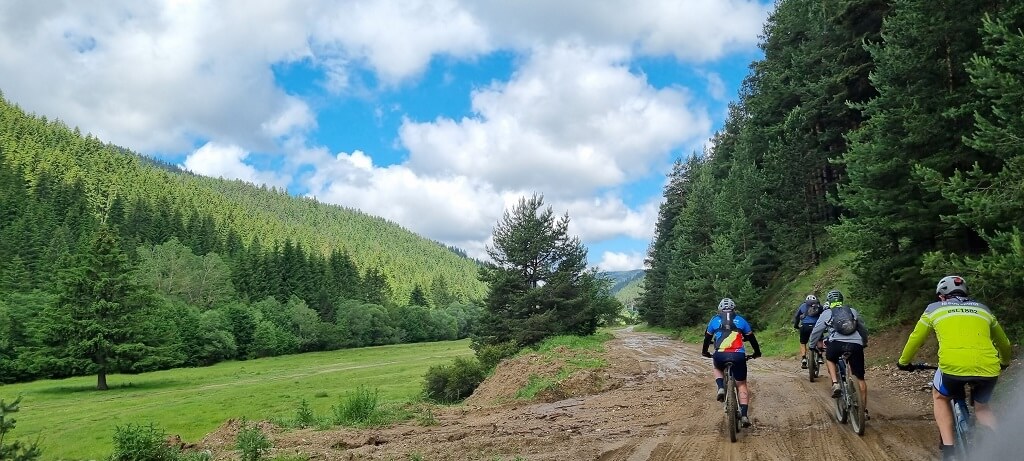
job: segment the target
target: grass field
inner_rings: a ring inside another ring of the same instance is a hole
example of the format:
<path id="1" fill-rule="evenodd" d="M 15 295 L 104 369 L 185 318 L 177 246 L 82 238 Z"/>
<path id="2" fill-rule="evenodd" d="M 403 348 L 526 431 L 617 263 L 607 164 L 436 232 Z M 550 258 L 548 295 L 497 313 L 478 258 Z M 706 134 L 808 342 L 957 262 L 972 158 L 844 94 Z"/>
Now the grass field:
<path id="1" fill-rule="evenodd" d="M 317 414 L 326 415 L 346 394 L 362 386 L 378 390 L 381 403 L 415 401 L 421 390 L 423 376 L 431 365 L 450 363 L 454 357 L 472 355 L 468 340 L 457 341 L 386 346 L 285 356 L 247 361 L 223 363 L 208 367 L 179 369 L 132 375 L 112 375 L 108 377 L 109 391 L 95 391 L 96 376 L 80 377 L 0 386 L 0 399 L 9 402 L 22 395 L 21 411 L 14 415 L 18 424 L 8 437 L 28 441 L 39 437 L 45 459 L 103 459 L 110 454 L 115 426 L 153 423 L 168 433 L 180 435 L 185 441 L 195 442 L 230 418 L 267 419 L 291 419 L 304 398 Z"/>

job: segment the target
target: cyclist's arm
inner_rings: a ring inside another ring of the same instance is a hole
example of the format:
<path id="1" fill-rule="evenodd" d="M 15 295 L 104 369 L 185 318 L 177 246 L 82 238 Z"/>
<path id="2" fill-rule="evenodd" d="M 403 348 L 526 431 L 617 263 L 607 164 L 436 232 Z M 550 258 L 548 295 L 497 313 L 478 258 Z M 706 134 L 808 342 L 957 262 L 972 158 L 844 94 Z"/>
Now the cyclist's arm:
<path id="1" fill-rule="evenodd" d="M 810 335 L 809 346 L 816 349 L 818 340 L 825 331 L 826 323 L 831 317 L 831 311 L 826 309 L 818 318 Z"/>
<path id="2" fill-rule="evenodd" d="M 805 304 L 801 304 L 796 311 L 793 318 L 794 328 L 799 328 L 799 324 L 801 319 L 801 314 L 803 313 Z"/>
<path id="3" fill-rule="evenodd" d="M 753 354 L 754 357 L 761 357 L 761 352 L 759 344 L 752 330 L 749 334 L 744 334 L 743 338 L 750 343 L 754 351 Z"/>
<path id="4" fill-rule="evenodd" d="M 857 331 L 860 335 L 862 337 L 863 345 L 866 348 L 868 345 L 868 331 L 865 323 L 862 317 L 858 313 L 857 318 Z"/>
<path id="5" fill-rule="evenodd" d="M 932 330 L 932 324 L 925 315 L 922 315 L 909 337 L 904 349 L 898 361 L 899 364 L 904 365 L 910 364 L 911 360 Z"/>
<path id="6" fill-rule="evenodd" d="M 1004 331 L 998 322 L 994 322 L 992 329 L 992 335 L 993 341 L 999 353 L 1001 365 L 1005 366 L 1009 365 L 1011 359 L 1012 353 L 1011 345 Z"/>
<path id="7" fill-rule="evenodd" d="M 708 355 L 709 353 L 708 349 L 711 344 L 713 340 L 713 335 L 710 333 L 706 332 L 702 348 L 702 355 Z"/>

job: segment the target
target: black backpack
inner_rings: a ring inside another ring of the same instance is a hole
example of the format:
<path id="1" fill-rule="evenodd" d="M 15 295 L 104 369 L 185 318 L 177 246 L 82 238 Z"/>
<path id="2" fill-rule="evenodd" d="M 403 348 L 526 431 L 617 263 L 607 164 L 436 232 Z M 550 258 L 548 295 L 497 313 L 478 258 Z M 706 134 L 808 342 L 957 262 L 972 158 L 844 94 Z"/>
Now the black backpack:
<path id="1" fill-rule="evenodd" d="M 812 304 L 808 304 L 806 309 L 805 316 L 808 317 L 818 317 L 822 313 L 823 309 L 822 305 L 819 303 L 814 303 Z"/>
<path id="2" fill-rule="evenodd" d="M 735 311 L 720 311 L 718 314 L 722 321 L 720 326 L 718 329 L 719 331 L 732 332 L 735 328 L 734 321 L 735 315 Z"/>
<path id="3" fill-rule="evenodd" d="M 845 305 L 840 305 L 831 309 L 832 313 L 832 317 L 828 325 L 841 335 L 851 335 L 857 331 L 858 321 L 850 307 Z"/>

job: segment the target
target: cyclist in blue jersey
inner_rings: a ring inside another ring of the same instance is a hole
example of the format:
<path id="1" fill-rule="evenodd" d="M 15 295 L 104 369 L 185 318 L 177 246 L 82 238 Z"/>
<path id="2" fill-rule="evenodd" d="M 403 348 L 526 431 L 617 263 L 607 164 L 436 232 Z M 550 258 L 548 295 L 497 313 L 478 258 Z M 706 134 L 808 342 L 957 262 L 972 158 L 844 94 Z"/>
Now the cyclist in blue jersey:
<path id="1" fill-rule="evenodd" d="M 799 336 L 801 364 L 801 368 L 805 370 L 808 366 L 807 359 L 807 346 L 811 333 L 818 318 L 823 311 L 823 307 L 816 296 L 813 294 L 809 294 L 795 312 L 793 319 L 793 324 L 795 329 L 799 330 Z"/>
<path id="2" fill-rule="evenodd" d="M 702 350 L 702 356 L 713 358 L 715 380 L 717 387 L 717 401 L 723 401 L 725 396 L 723 371 L 727 362 L 733 362 L 732 371 L 737 383 L 742 424 L 745 428 L 750 426 L 748 415 L 749 389 L 746 381 L 747 377 L 746 354 L 743 341 L 749 341 L 754 351 L 750 358 L 756 358 L 761 356 L 761 351 L 756 338 L 748 321 L 735 312 L 735 302 L 729 298 L 724 298 L 719 302 L 718 311 L 708 324 Z M 711 354 L 708 349 L 713 342 L 715 346 L 715 353 Z"/>

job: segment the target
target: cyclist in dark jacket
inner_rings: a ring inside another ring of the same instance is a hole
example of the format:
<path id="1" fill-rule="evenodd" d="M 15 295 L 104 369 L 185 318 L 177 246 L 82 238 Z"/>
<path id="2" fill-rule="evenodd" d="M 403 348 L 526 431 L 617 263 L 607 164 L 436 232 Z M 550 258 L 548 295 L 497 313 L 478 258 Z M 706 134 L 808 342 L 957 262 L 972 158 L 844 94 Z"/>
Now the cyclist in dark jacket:
<path id="1" fill-rule="evenodd" d="M 799 330 L 799 336 L 801 364 L 801 368 L 807 369 L 807 345 L 814 326 L 823 309 L 817 297 L 813 294 L 809 294 L 795 312 L 793 319 L 793 324 L 795 329 Z"/>
<path id="2" fill-rule="evenodd" d="M 832 321 L 836 311 L 841 307 L 846 307 L 843 294 L 838 290 L 832 290 L 825 295 L 828 307 L 819 318 L 812 332 L 812 337 L 817 338 L 825 336 L 823 342 L 827 369 L 832 381 L 832 398 L 838 397 L 841 391 L 838 381 L 837 363 L 841 355 L 846 352 L 850 353 L 848 373 L 852 374 L 856 379 L 865 411 L 865 419 L 869 418 L 867 407 L 867 384 L 865 380 L 865 369 L 864 348 L 867 347 L 868 337 L 866 326 L 856 309 L 849 308 L 856 322 L 856 330 L 849 334 L 845 334 L 839 331 Z M 816 348 L 821 345 L 812 343 Z"/>

